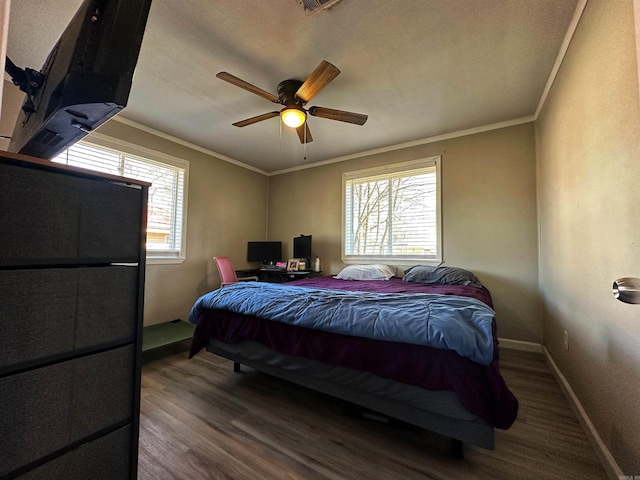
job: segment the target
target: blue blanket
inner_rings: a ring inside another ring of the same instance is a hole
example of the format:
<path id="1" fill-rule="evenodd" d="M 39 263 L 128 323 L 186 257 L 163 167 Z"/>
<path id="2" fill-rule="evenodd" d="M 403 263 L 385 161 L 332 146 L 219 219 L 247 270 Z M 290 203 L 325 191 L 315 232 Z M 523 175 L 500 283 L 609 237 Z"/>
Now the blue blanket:
<path id="1" fill-rule="evenodd" d="M 431 294 L 401 294 L 358 292 L 312 288 L 257 282 L 240 282 L 213 291 L 199 298 L 191 309 L 189 320 L 196 324 L 199 312 L 203 309 L 220 309 L 303 327 L 345 335 L 428 346 L 437 348 L 454 350 L 459 354 L 479 363 L 489 365 L 494 358 L 494 346 L 492 328 L 495 312 L 479 300 L 460 296 Z"/>

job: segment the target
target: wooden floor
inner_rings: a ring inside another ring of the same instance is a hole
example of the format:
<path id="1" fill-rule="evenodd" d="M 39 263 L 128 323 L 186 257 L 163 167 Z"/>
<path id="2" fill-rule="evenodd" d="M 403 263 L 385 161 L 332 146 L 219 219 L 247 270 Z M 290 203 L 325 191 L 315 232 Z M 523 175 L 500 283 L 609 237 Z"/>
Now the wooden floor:
<path id="1" fill-rule="evenodd" d="M 502 350 L 501 370 L 510 388 L 520 401 L 519 417 L 508 431 L 497 430 L 495 451 L 466 446 L 464 460 L 456 460 L 449 455 L 449 442 L 439 435 L 402 425 L 380 423 L 349 416 L 340 401 L 245 368 L 242 374 L 233 374 L 231 362 L 203 351 L 190 361 L 183 350 L 147 360 L 143 368 L 139 460 L 139 479 L 279 479 L 465 479 L 563 479 L 605 479 L 606 475 L 542 356 L 538 354 Z"/>

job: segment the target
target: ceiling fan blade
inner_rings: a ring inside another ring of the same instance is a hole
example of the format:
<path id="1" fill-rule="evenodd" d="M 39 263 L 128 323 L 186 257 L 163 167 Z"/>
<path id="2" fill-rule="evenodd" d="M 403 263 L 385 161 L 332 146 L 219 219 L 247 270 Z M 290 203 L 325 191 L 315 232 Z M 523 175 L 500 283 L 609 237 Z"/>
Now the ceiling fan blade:
<path id="1" fill-rule="evenodd" d="M 305 103 L 309 101 L 327 85 L 340 73 L 339 69 L 327 61 L 323 60 L 312 73 L 297 91 L 295 95 Z"/>
<path id="2" fill-rule="evenodd" d="M 279 98 L 275 95 L 272 94 L 233 75 L 226 72 L 220 72 L 215 76 L 218 78 L 248 91 L 264 98 L 270 101 L 275 103 L 279 103 Z"/>
<path id="3" fill-rule="evenodd" d="M 367 115 L 327 108 L 314 106 L 309 109 L 308 113 L 313 116 L 360 125 L 364 125 L 368 119 Z"/>
<path id="4" fill-rule="evenodd" d="M 249 118 L 232 124 L 234 126 L 239 127 L 243 127 L 265 120 L 279 116 L 280 113 L 278 111 L 269 112 L 264 114 Z"/>
<path id="5" fill-rule="evenodd" d="M 304 123 L 304 124 L 297 128 L 296 129 L 300 142 L 300 143 L 304 144 L 305 143 L 309 143 L 313 141 L 307 122 Z M 306 130 L 306 139 L 305 136 L 305 128 Z"/>

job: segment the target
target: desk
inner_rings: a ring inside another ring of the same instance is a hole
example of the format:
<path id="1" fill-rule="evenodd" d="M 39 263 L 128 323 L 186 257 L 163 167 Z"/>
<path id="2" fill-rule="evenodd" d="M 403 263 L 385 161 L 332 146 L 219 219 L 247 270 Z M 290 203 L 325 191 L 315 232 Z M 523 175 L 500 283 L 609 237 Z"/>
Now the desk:
<path id="1" fill-rule="evenodd" d="M 300 279 L 307 278 L 312 275 L 322 273 L 320 272 L 315 272 L 311 270 L 297 271 L 288 271 L 281 269 L 266 269 L 243 270 L 236 270 L 237 277 L 250 276 L 258 276 L 259 280 L 264 282 L 279 283 Z"/>
<path id="2" fill-rule="evenodd" d="M 269 269 L 260 269 L 258 275 L 261 281 L 276 283 L 280 283 L 300 279 L 307 278 L 314 273 L 317 273 L 310 270 L 298 271 L 292 271 Z"/>

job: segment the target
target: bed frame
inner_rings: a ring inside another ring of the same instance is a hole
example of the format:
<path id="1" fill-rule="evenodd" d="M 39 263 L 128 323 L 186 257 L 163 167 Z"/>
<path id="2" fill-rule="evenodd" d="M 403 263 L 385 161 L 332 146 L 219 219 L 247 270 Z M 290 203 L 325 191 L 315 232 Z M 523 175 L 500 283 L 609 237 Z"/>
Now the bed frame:
<path id="1" fill-rule="evenodd" d="M 245 365 L 257 370 L 346 401 L 359 406 L 451 438 L 451 452 L 454 457 L 463 458 L 463 443 L 468 443 L 492 450 L 495 445 L 494 427 L 481 418 L 470 413 L 460 402 L 455 393 L 447 391 L 432 391 L 390 380 L 382 379 L 372 374 L 335 366 L 329 366 L 314 360 L 281 354 L 258 343 L 246 340 L 235 344 L 228 344 L 211 338 L 206 351 L 234 361 L 234 372 L 240 372 L 240 365 Z M 376 388 L 368 388 L 371 381 Z M 390 393 L 380 394 L 380 390 Z"/>

